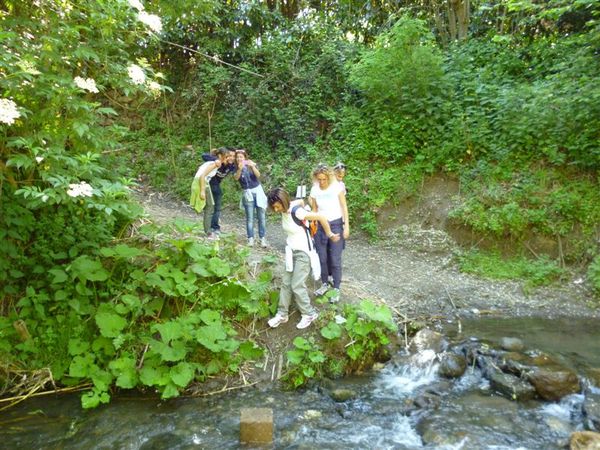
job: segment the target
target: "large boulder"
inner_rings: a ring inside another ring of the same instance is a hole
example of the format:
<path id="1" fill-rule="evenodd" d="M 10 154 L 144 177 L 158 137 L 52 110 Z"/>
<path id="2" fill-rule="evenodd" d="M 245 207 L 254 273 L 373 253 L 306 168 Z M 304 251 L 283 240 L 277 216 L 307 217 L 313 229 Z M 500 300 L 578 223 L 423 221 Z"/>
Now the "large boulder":
<path id="1" fill-rule="evenodd" d="M 409 350 L 413 353 L 420 353 L 426 350 L 431 350 L 437 354 L 442 352 L 448 347 L 448 343 L 442 334 L 426 328 L 417 332 L 410 343 Z"/>
<path id="2" fill-rule="evenodd" d="M 440 362 L 438 370 L 438 374 L 443 377 L 448 378 L 457 378 L 461 377 L 464 373 L 467 365 L 466 360 L 462 355 L 458 355 L 454 353 L 444 353 L 440 358 Z"/>
<path id="3" fill-rule="evenodd" d="M 571 434 L 570 441 L 570 450 L 600 450 L 600 433 L 597 433 L 589 431 L 578 431 Z"/>
<path id="4" fill-rule="evenodd" d="M 521 351 L 524 349 L 524 345 L 523 341 L 517 338 L 509 337 L 503 337 L 500 341 L 500 345 L 503 350 L 510 351 L 514 351 L 516 352 Z"/>
<path id="5" fill-rule="evenodd" d="M 576 374 L 572 371 L 566 368 L 557 366 L 537 367 L 527 373 L 526 378 L 535 388 L 539 396 L 543 399 L 553 401 L 558 400 L 567 395 L 580 392 L 581 388 L 579 380 Z"/>

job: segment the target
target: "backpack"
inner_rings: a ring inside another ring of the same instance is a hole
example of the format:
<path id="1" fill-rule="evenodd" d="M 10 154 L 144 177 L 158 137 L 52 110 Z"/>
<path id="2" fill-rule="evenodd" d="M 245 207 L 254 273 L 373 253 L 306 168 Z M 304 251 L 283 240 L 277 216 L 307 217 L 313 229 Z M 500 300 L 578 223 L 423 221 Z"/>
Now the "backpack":
<path id="1" fill-rule="evenodd" d="M 312 238 L 314 235 L 312 232 L 312 222 L 305 220 L 300 220 L 295 214 L 298 209 L 302 207 L 301 205 L 295 205 L 291 211 L 291 216 L 294 222 L 305 230 L 307 237 L 308 247 L 311 252 L 314 248 L 314 244 Z"/>

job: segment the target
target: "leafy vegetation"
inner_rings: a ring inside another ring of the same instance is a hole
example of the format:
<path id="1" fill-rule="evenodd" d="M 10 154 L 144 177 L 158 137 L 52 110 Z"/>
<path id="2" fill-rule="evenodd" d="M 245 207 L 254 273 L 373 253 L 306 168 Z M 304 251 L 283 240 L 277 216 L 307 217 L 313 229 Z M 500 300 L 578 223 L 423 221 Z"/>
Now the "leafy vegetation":
<path id="1" fill-rule="evenodd" d="M 210 246 L 199 243 L 195 237 L 201 231 L 190 224 L 180 223 L 174 231 L 183 237 L 162 242 L 148 242 L 126 241 L 99 248 L 95 256 L 82 255 L 65 264 L 55 264 L 45 279 L 28 286 L 24 295 L 17 301 L 5 304 L 7 312 L 0 322 L 0 346 L 5 360 L 21 364 L 24 370 L 50 366 L 55 380 L 66 385 L 91 380 L 95 388 L 83 397 L 84 408 L 108 402 L 111 385 L 125 389 L 153 387 L 165 398 L 176 396 L 193 381 L 203 381 L 206 377 L 223 372 L 236 372 L 244 361 L 261 358 L 263 352 L 253 341 L 238 338 L 237 324 L 269 315 L 271 274 L 265 270 L 255 279 L 249 278 L 245 262 L 246 254 L 225 241 Z M 12 326 L 18 319 L 27 333 L 24 339 Z M 156 231 L 145 230 L 149 239 Z"/>
<path id="2" fill-rule="evenodd" d="M 534 285 L 559 277 L 565 262 L 589 263 L 588 279 L 598 291 L 598 250 L 600 141 L 599 12 L 597 1 L 533 3 L 502 0 L 493 4 L 472 4 L 469 12 L 453 4 L 452 14 L 442 15 L 434 3 L 299 1 L 168 1 L 110 0 L 99 2 L 52 0 L 0 1 L 0 296 L 0 357 L 13 366 L 29 370 L 51 367 L 52 380 L 67 386 L 90 381 L 94 387 L 82 398 L 87 407 L 108 401 L 112 388 L 153 388 L 167 399 L 213 374 L 235 372 L 244 362 L 259 359 L 262 350 L 239 331 L 238 325 L 267 314 L 272 299 L 269 270 L 249 279 L 242 257 L 232 245 L 206 246 L 195 241 L 190 225 L 177 224 L 176 236 L 160 242 L 152 232 L 139 239 L 131 231 L 141 212 L 128 193 L 134 178 L 184 197 L 202 152 L 221 145 L 244 146 L 261 165 L 266 187 L 282 185 L 293 191 L 296 185 L 308 182 L 313 164 L 343 160 L 348 166 L 349 203 L 353 220 L 376 237 L 379 210 L 420 187 L 424 177 L 437 172 L 450 173 L 461 181 L 461 196 L 452 216 L 456 222 L 486 236 L 519 244 L 533 233 L 560 244 L 559 265 L 543 257 L 535 261 L 514 260 L 502 276 L 525 277 Z M 362 368 L 385 346 L 392 326 L 388 312 L 366 303 L 342 311 L 346 322 L 337 323 L 331 310 L 319 338 L 296 340 L 290 357 L 292 385 L 300 385 L 315 376 Z M 463 270 L 500 275 L 505 265 L 495 256 L 474 253 L 462 257 Z"/>
<path id="3" fill-rule="evenodd" d="M 532 260 L 524 257 L 503 257 L 497 253 L 489 253 L 477 251 L 473 251 L 462 254 L 458 258 L 460 267 L 463 271 L 494 279 L 519 279 L 525 281 L 525 287 L 528 288 L 547 284 L 558 279 L 565 272 L 558 264 L 547 257 L 542 257 L 536 260 Z"/>
<path id="4" fill-rule="evenodd" d="M 383 305 L 377 305 L 366 299 L 357 305 L 345 304 L 341 307 L 332 306 L 318 321 L 327 323 L 320 330 L 320 341 L 314 335 L 308 338 L 296 337 L 293 342 L 295 348 L 287 352 L 290 369 L 284 377 L 294 387 L 298 387 L 307 383 L 310 379 L 319 378 L 324 375 L 335 377 L 348 373 L 353 373 L 372 366 L 374 362 L 388 360 L 390 355 L 386 353 L 387 346 L 392 342 L 397 331 L 397 327 L 393 320 L 391 310 Z"/>

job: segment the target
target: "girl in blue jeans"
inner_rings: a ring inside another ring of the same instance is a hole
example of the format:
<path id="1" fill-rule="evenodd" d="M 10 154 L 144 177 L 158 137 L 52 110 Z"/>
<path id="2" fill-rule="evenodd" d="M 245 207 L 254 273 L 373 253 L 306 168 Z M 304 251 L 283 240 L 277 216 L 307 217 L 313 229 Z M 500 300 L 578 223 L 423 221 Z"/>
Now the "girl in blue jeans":
<path id="1" fill-rule="evenodd" d="M 254 212 L 257 211 L 258 225 L 258 233 L 261 246 L 266 248 L 267 244 L 265 235 L 266 233 L 266 218 L 267 198 L 260 182 L 260 173 L 255 163 L 247 158 L 247 152 L 243 149 L 236 149 L 236 171 L 233 177 L 238 180 L 243 191 L 242 202 L 246 215 L 246 223 L 248 242 L 249 247 L 254 245 Z"/>

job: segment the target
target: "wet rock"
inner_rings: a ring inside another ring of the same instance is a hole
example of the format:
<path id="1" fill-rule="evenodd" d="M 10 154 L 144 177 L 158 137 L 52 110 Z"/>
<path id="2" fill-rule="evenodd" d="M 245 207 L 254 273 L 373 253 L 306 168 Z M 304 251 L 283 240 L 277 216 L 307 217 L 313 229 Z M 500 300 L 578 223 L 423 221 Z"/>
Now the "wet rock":
<path id="1" fill-rule="evenodd" d="M 427 326 L 426 322 L 422 321 L 415 321 L 417 320 L 410 322 L 408 325 L 408 331 L 412 333 L 415 333 L 423 329 Z"/>
<path id="2" fill-rule="evenodd" d="M 457 444 L 467 436 L 466 431 L 456 431 L 452 434 L 449 434 L 448 430 L 438 429 L 439 425 L 438 423 L 425 419 L 418 424 L 417 429 L 421 437 L 424 446 L 434 445 L 437 447 L 450 447 Z"/>
<path id="3" fill-rule="evenodd" d="M 339 402 L 343 402 L 356 398 L 357 394 L 354 390 L 342 388 L 337 388 L 339 389 L 335 389 L 330 392 L 330 396 L 334 401 Z"/>
<path id="4" fill-rule="evenodd" d="M 591 368 L 586 370 L 586 374 L 592 384 L 597 387 L 600 388 L 600 368 Z"/>
<path id="5" fill-rule="evenodd" d="M 440 353 L 448 347 L 448 343 L 442 334 L 426 328 L 416 333 L 410 344 L 409 349 L 412 353 L 419 353 L 430 349 L 436 353 Z"/>
<path id="6" fill-rule="evenodd" d="M 306 410 L 303 415 L 302 418 L 306 420 L 308 420 L 317 419 L 322 417 L 322 415 L 321 411 L 313 410 Z"/>
<path id="7" fill-rule="evenodd" d="M 600 395 L 594 394 L 587 394 L 582 407 L 585 423 L 588 429 L 600 432 Z"/>
<path id="8" fill-rule="evenodd" d="M 495 360 L 491 357 L 481 355 L 476 357 L 475 363 L 481 370 L 484 377 L 488 378 L 492 376 L 495 372 L 499 371 L 498 365 L 497 365 Z"/>
<path id="9" fill-rule="evenodd" d="M 525 354 L 514 352 L 510 352 L 502 355 L 498 360 L 498 366 L 502 371 L 514 374 L 514 375 L 519 376 L 534 369 L 536 366 L 533 358 Z"/>
<path id="10" fill-rule="evenodd" d="M 439 396 L 425 393 L 426 394 L 416 397 L 413 401 L 413 405 L 418 409 L 431 408 L 435 408 L 440 405 L 440 400 Z"/>
<path id="11" fill-rule="evenodd" d="M 527 373 L 526 378 L 535 388 L 539 396 L 544 399 L 554 401 L 559 399 L 567 395 L 579 392 L 581 388 L 579 380 L 576 374 L 567 368 L 561 367 L 538 367 Z"/>
<path id="12" fill-rule="evenodd" d="M 441 356 L 438 371 L 439 375 L 446 378 L 457 378 L 461 377 L 464 373 L 467 365 L 464 357 L 460 355 L 453 353 L 445 353 Z"/>
<path id="13" fill-rule="evenodd" d="M 140 446 L 140 450 L 150 450 L 166 448 L 172 448 L 182 446 L 185 444 L 185 438 L 174 433 L 164 433 L 159 435 L 154 436 L 147 440 L 144 444 Z"/>
<path id="14" fill-rule="evenodd" d="M 514 351 L 516 352 L 521 351 L 524 349 L 524 345 L 522 341 L 520 339 L 511 337 L 503 337 L 500 341 L 500 345 L 502 349 L 509 351 Z"/>
<path id="15" fill-rule="evenodd" d="M 442 396 L 444 393 L 449 391 L 453 387 L 453 383 L 448 380 L 440 380 L 428 386 L 426 390 L 427 393 L 439 396 Z"/>
<path id="16" fill-rule="evenodd" d="M 531 399 L 536 396 L 536 390 L 531 384 L 513 375 L 499 371 L 488 371 L 487 378 L 489 379 L 492 389 L 509 399 L 518 401 Z"/>
<path id="17" fill-rule="evenodd" d="M 589 431 L 578 431 L 571 434 L 570 441 L 570 450 L 600 450 L 600 433 L 593 432 Z"/>
<path id="18" fill-rule="evenodd" d="M 377 372 L 378 372 L 384 369 L 385 368 L 385 364 L 381 363 L 375 363 L 372 367 L 372 371 Z"/>

